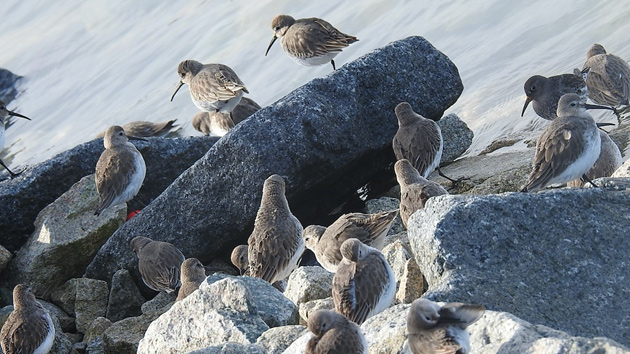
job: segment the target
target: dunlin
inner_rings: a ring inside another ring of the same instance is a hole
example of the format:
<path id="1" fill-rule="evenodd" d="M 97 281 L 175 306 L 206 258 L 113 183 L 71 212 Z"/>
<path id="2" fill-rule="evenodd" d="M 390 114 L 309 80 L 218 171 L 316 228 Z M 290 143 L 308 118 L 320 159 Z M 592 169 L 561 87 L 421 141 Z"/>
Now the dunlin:
<path id="1" fill-rule="evenodd" d="M 307 18 L 295 20 L 293 17 L 286 15 L 278 15 L 272 21 L 271 26 L 274 32 L 274 35 L 268 47 L 265 55 L 267 55 L 271 47 L 278 38 L 281 38 L 282 48 L 293 60 L 302 65 L 309 66 L 315 66 L 324 64 L 330 62 L 335 70 L 335 64 L 333 58 L 346 47 L 359 40 L 355 37 L 342 33 L 326 21 L 318 18 Z"/>
<path id="2" fill-rule="evenodd" d="M 15 112 L 8 110 L 4 102 L 0 100 L 0 153 L 3 150 L 5 141 L 5 127 L 6 119 L 10 116 L 14 116 L 30 120 L 30 118 Z M 15 173 L 11 171 L 0 158 L 0 165 L 6 169 L 9 173 L 11 178 L 18 176 L 21 172 Z"/>
<path id="3" fill-rule="evenodd" d="M 526 109 L 531 101 L 533 108 L 537 115 L 544 119 L 551 120 L 557 117 L 557 107 L 559 99 L 565 94 L 570 93 L 578 94 L 585 102 L 588 97 L 588 91 L 586 85 L 582 76 L 574 74 L 565 74 L 548 77 L 538 75 L 530 77 L 526 82 L 524 86 L 524 90 L 527 97 L 521 115 L 523 116 Z"/>
<path id="4" fill-rule="evenodd" d="M 55 337 L 55 329 L 51 317 L 41 304 L 38 302 L 28 286 L 20 284 L 13 289 L 13 301 L 14 309 L 8 317 L 2 328 L 0 335 L 0 341 L 3 353 L 7 354 L 22 353 L 39 353 L 44 354 L 49 353 L 53 345 Z"/>
<path id="5" fill-rule="evenodd" d="M 185 259 L 180 250 L 170 243 L 158 241 L 154 241 L 146 237 L 138 236 L 131 240 L 130 245 L 131 248 L 138 258 L 138 267 L 144 283 L 150 288 L 156 291 L 164 291 L 168 293 L 172 292 L 181 285 L 180 276 L 180 268 Z"/>
<path id="6" fill-rule="evenodd" d="M 206 278 L 204 265 L 197 259 L 195 258 L 187 258 L 181 265 L 181 284 L 176 301 L 182 300 L 199 288 L 199 286 Z"/>
<path id="7" fill-rule="evenodd" d="M 358 239 L 365 244 L 379 250 L 383 248 L 385 238 L 397 214 L 396 209 L 395 211 L 383 212 L 375 214 L 351 213 L 342 215 L 332 224 L 328 228 L 317 225 L 312 225 L 305 228 L 303 236 L 306 247 L 314 253 L 319 263 L 327 270 L 334 273 L 343 258 L 340 251 L 341 244 L 346 240 L 352 238 Z"/>
<path id="8" fill-rule="evenodd" d="M 582 71 L 587 75 L 586 82 L 591 100 L 599 104 L 613 106 L 628 105 L 630 97 L 630 67 L 626 61 L 616 55 L 608 54 L 602 45 L 598 44 L 594 44 L 588 51 L 586 56 L 587 58 Z"/>
<path id="9" fill-rule="evenodd" d="M 601 139 L 599 135 L 599 130 L 591 115 L 587 113 L 585 109 L 611 109 L 607 107 L 587 104 L 576 94 L 564 94 L 558 104 L 557 118 L 555 118 L 538 139 L 532 168 L 527 185 L 521 190 L 525 192 L 531 192 L 539 190 L 551 184 L 568 182 L 580 177 L 590 182 L 585 174 L 593 165 L 599 156 L 601 148 Z"/>
<path id="10" fill-rule="evenodd" d="M 400 200 L 400 207 L 399 207 L 401 219 L 407 229 L 408 220 L 415 211 L 423 208 L 427 200 L 432 197 L 448 193 L 442 186 L 421 176 L 419 172 L 415 169 L 407 159 L 402 159 L 396 162 L 394 168 L 398 182 L 400 186 L 401 195 Z"/>
<path id="11" fill-rule="evenodd" d="M 600 154 L 597 160 L 591 168 L 586 174 L 589 180 L 593 180 L 600 177 L 610 177 L 623 163 L 622 155 L 617 145 L 609 136 L 606 132 L 600 130 L 599 132 L 601 140 L 601 148 Z M 572 187 L 582 187 L 585 182 L 580 178 L 567 183 L 567 186 Z"/>
<path id="12" fill-rule="evenodd" d="M 256 217 L 253 231 L 248 240 L 249 271 L 251 276 L 261 278 L 271 283 L 287 278 L 297 266 L 305 247 L 302 237 L 303 228 L 300 222 L 291 212 L 285 194 L 285 181 L 280 175 L 272 175 L 264 181 L 261 204 Z"/>
<path id="13" fill-rule="evenodd" d="M 143 140 L 143 139 L 126 135 L 124 129 L 119 126 L 112 126 L 105 132 L 104 141 L 105 150 L 101 155 L 96 165 L 95 174 L 96 189 L 99 195 L 99 204 L 95 214 L 97 216 L 104 210 L 108 208 L 128 201 L 134 198 L 140 189 L 144 180 L 146 172 L 146 166 L 143 158 L 141 154 L 134 145 L 128 142 L 128 139 Z"/>
<path id="14" fill-rule="evenodd" d="M 241 275 L 247 274 L 248 269 L 249 265 L 248 254 L 248 245 L 240 245 L 235 247 L 231 255 L 231 261 L 239 270 Z"/>
<path id="15" fill-rule="evenodd" d="M 185 84 L 189 85 L 190 94 L 194 103 L 201 111 L 212 112 L 216 111 L 229 113 L 239 102 L 244 93 L 249 93 L 241 80 L 231 68 L 222 64 L 203 64 L 194 60 L 185 60 L 180 63 L 177 70 L 181 80 L 171 98 L 171 102 L 179 89 Z"/>
<path id="16" fill-rule="evenodd" d="M 172 128 L 177 127 L 173 123 L 177 120 L 171 120 L 166 122 L 157 123 L 146 121 L 135 121 L 124 124 L 122 126 L 127 136 L 142 137 L 156 137 L 163 136 L 170 132 Z M 97 138 L 103 137 L 106 132 L 102 132 L 97 135 Z"/>
<path id="17" fill-rule="evenodd" d="M 330 310 L 318 310 L 308 316 L 307 327 L 314 335 L 307 343 L 304 353 L 309 354 L 337 353 L 342 354 L 368 354 L 368 347 L 366 339 L 360 327 L 355 323 L 348 320 L 345 316 Z"/>
<path id="18" fill-rule="evenodd" d="M 261 108 L 256 102 L 246 97 L 243 97 L 237 106 L 230 113 L 212 112 L 201 112 L 194 116 L 192 120 L 192 124 L 195 129 L 206 135 L 213 134 L 219 136 L 223 136 L 224 135 L 237 124 L 256 112 Z"/>
<path id="19" fill-rule="evenodd" d="M 480 318 L 485 311 L 485 306 L 459 303 L 448 303 L 442 306 L 427 299 L 420 298 L 413 301 L 407 317 L 408 344 L 413 354 L 456 353 L 466 354 L 471 352 L 470 338 L 466 328 Z"/>
<path id="20" fill-rule="evenodd" d="M 392 270 L 382 253 L 378 250 L 368 246 L 356 239 L 348 239 L 341 246 L 341 253 L 343 257 L 333 278 L 332 294 L 335 310 L 345 316 L 350 320 L 360 325 L 368 318 L 381 312 L 390 306 L 396 290 L 396 280 Z"/>

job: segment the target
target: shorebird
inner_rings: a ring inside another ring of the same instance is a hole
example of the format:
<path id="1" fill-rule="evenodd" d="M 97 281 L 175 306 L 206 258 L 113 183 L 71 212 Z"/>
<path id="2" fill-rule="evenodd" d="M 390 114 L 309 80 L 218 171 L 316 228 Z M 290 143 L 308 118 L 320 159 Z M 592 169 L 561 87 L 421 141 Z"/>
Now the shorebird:
<path id="1" fill-rule="evenodd" d="M 295 20 L 293 17 L 286 15 L 278 15 L 272 20 L 271 25 L 274 35 L 266 51 L 265 57 L 276 40 L 276 39 L 281 38 L 282 47 L 286 54 L 299 64 L 306 66 L 315 66 L 324 64 L 328 62 L 332 64 L 334 70 L 336 70 L 335 64 L 333 58 L 346 47 L 359 40 L 356 37 L 342 33 L 325 20 L 317 18 L 307 18 Z"/>
<path id="2" fill-rule="evenodd" d="M 394 164 L 394 168 L 401 192 L 400 203 L 399 207 L 401 219 L 406 229 L 408 220 L 415 211 L 423 208 L 427 200 L 432 197 L 448 193 L 442 186 L 421 176 L 419 172 L 415 169 L 407 159 L 401 159 Z"/>
<path id="3" fill-rule="evenodd" d="M 194 103 L 200 110 L 208 112 L 214 112 L 216 111 L 228 113 L 234 109 L 241 99 L 244 93 L 249 93 L 241 80 L 231 68 L 222 64 L 203 64 L 194 60 L 185 60 L 180 63 L 177 70 L 181 79 L 176 89 L 171 98 L 172 101 L 177 92 L 184 84 L 188 84 L 191 97 Z"/>
<path id="4" fill-rule="evenodd" d="M 49 353 L 53 345 L 55 337 L 55 329 L 51 317 L 41 304 L 38 302 L 29 287 L 23 284 L 18 284 L 13 291 L 13 301 L 14 309 L 8 317 L 2 328 L 0 335 L 0 342 L 3 353 L 7 354 L 20 353 Z"/>
<path id="5" fill-rule="evenodd" d="M 593 180 L 600 177 L 609 177 L 622 165 L 623 161 L 622 155 L 616 143 L 610 138 L 608 134 L 600 129 L 599 133 L 601 140 L 601 149 L 599 157 L 591 168 L 586 174 L 589 180 Z M 586 181 L 582 180 L 582 177 L 567 183 L 567 187 L 582 187 Z"/>
<path id="6" fill-rule="evenodd" d="M 249 271 L 251 276 L 261 278 L 271 283 L 287 278 L 297 266 L 305 247 L 302 237 L 303 228 L 300 222 L 291 212 L 285 194 L 285 181 L 281 176 L 273 174 L 264 181 L 261 203 L 257 213 L 254 225 L 254 229 L 248 240 L 248 251 Z"/>
<path id="7" fill-rule="evenodd" d="M 521 192 L 531 192 L 539 190 L 551 184 L 568 182 L 580 177 L 592 183 L 585 174 L 593 165 L 600 155 L 601 145 L 601 139 L 599 135 L 599 130 L 591 115 L 587 113 L 585 109 L 612 109 L 608 107 L 587 104 L 576 94 L 564 94 L 558 104 L 557 116 L 537 140 L 536 150 L 528 183 Z"/>
<path id="8" fill-rule="evenodd" d="M 314 253 L 318 262 L 328 271 L 335 273 L 339 264 L 343 258 L 340 251 L 341 244 L 346 240 L 351 238 L 355 238 L 367 245 L 380 250 L 383 248 L 385 238 L 397 214 L 397 210 L 374 214 L 352 213 L 342 215 L 332 224 L 328 228 L 317 225 L 311 225 L 304 229 L 303 236 L 306 247 Z"/>
<path id="9" fill-rule="evenodd" d="M 171 129 L 175 127 L 174 123 L 176 119 L 165 122 L 157 123 L 146 121 L 135 121 L 124 124 L 122 127 L 124 130 L 126 135 L 130 136 L 139 137 L 156 137 L 163 136 L 170 132 Z M 97 138 L 100 138 L 104 136 L 105 132 L 102 132 L 97 135 Z"/>
<path id="10" fill-rule="evenodd" d="M 198 259 L 194 258 L 187 258 L 181 265 L 180 271 L 181 279 L 181 284 L 176 301 L 182 300 L 199 288 L 200 284 L 206 279 L 205 270 L 204 266 Z"/>
<path id="11" fill-rule="evenodd" d="M 420 298 L 413 301 L 408 314 L 407 319 L 408 344 L 413 354 L 453 353 L 464 354 L 470 353 L 471 349 L 469 335 L 466 330 L 468 326 L 478 320 L 485 311 L 485 306 L 459 303 L 447 303 L 443 306 L 426 299 Z"/>
<path id="12" fill-rule="evenodd" d="M 524 90 L 527 97 L 522 112 L 521 116 L 523 116 L 526 109 L 531 101 L 535 113 L 543 119 L 552 120 L 557 117 L 557 107 L 559 99 L 565 94 L 570 93 L 578 94 L 585 102 L 588 97 L 588 89 L 581 74 L 565 74 L 548 77 L 538 75 L 530 77 L 526 82 L 524 86 Z"/>
<path id="13" fill-rule="evenodd" d="M 138 266 L 143 282 L 150 288 L 156 291 L 163 291 L 170 293 L 174 291 L 181 285 L 180 276 L 180 268 L 185 259 L 180 250 L 170 243 L 158 241 L 154 241 L 146 237 L 138 236 L 131 240 L 130 245 L 131 248 L 138 258 Z"/>
<path id="14" fill-rule="evenodd" d="M 99 204 L 95 214 L 98 216 L 104 210 L 108 208 L 128 201 L 134 198 L 140 189 L 144 180 L 146 172 L 146 166 L 143 158 L 141 154 L 134 145 L 128 142 L 128 139 L 140 140 L 144 139 L 126 135 L 124 129 L 119 126 L 112 126 L 105 132 L 104 141 L 105 150 L 101 155 L 96 165 L 95 174 L 96 189 L 99 195 Z"/>
<path id="15" fill-rule="evenodd" d="M 396 280 L 392 270 L 382 253 L 378 250 L 368 246 L 356 239 L 347 239 L 341 246 L 342 259 L 333 278 L 332 294 L 335 310 L 345 316 L 350 320 L 360 325 L 368 318 L 381 312 L 389 307 L 396 291 Z"/>
<path id="16" fill-rule="evenodd" d="M 241 275 L 248 274 L 249 261 L 248 260 L 248 245 L 240 245 L 235 247 L 231 255 L 231 261 L 239 270 Z"/>
<path id="17" fill-rule="evenodd" d="M 211 112 L 201 112 L 195 115 L 192 120 L 192 124 L 195 129 L 206 135 L 210 135 L 211 133 L 218 136 L 222 136 L 224 135 L 237 124 L 244 120 L 256 112 L 261 108 L 255 101 L 244 96 L 231 113 Z"/>
<path id="18" fill-rule="evenodd" d="M 333 311 L 321 309 L 316 311 L 308 316 L 307 326 L 309 330 L 314 335 L 307 343 L 304 353 L 309 354 L 333 353 L 356 354 L 368 354 L 368 347 L 366 339 L 360 327 L 355 323 L 350 321 L 344 316 Z"/>
<path id="19" fill-rule="evenodd" d="M 10 116 L 14 116 L 30 120 L 30 118 L 15 112 L 8 110 L 4 102 L 0 100 L 0 153 L 3 150 L 5 141 L 5 127 L 6 119 Z M 22 172 L 13 173 L 4 162 L 0 158 L 0 165 L 6 169 L 10 173 L 10 178 L 14 178 L 18 176 Z"/>
<path id="20" fill-rule="evenodd" d="M 629 104 L 630 94 L 630 67 L 626 61 L 616 55 L 608 54 L 602 45 L 598 44 L 594 44 L 588 51 L 586 56 L 587 58 L 582 71 L 586 76 L 586 83 L 589 92 L 589 96 L 592 101 L 602 105 L 616 106 Z"/>

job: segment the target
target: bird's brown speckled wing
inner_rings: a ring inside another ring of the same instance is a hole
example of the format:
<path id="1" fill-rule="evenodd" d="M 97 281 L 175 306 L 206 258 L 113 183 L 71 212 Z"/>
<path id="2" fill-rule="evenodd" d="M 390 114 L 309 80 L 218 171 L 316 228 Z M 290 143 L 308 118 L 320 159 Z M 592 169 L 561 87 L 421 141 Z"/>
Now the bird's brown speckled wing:
<path id="1" fill-rule="evenodd" d="M 124 149 L 106 149 L 101 155 L 97 163 L 95 177 L 96 189 L 99 195 L 99 204 L 97 209 L 99 213 L 111 205 L 115 198 L 120 195 L 129 184 L 130 180 L 136 170 L 134 163 L 134 156 L 131 151 Z"/>
<path id="2" fill-rule="evenodd" d="M 1 335 L 2 339 L 2 346 L 5 353 L 33 353 L 38 346 L 42 344 L 46 337 L 50 328 L 44 312 L 43 307 L 36 310 L 29 309 L 17 314 L 13 315 L 11 320 L 8 319 L 2 329 Z"/>
<path id="3" fill-rule="evenodd" d="M 435 122 L 427 119 L 421 119 L 412 125 L 405 128 L 399 129 L 394 138 L 393 147 L 397 160 L 405 158 L 409 160 L 413 166 L 421 175 L 426 177 L 427 170 L 434 160 L 439 150 L 441 138 L 440 133 Z"/>

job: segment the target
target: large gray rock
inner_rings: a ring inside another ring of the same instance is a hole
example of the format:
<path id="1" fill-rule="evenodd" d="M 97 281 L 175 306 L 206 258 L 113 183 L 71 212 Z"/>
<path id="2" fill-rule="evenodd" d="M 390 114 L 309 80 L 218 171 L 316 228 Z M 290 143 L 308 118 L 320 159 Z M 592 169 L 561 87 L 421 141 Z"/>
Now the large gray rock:
<path id="1" fill-rule="evenodd" d="M 215 144 L 205 156 L 189 169 L 139 215 L 120 228 L 103 247 L 87 270 L 87 276 L 108 280 L 116 269 L 135 267 L 133 255 L 127 244 L 133 237 L 150 234 L 154 239 L 174 243 L 187 257 L 195 257 L 204 262 L 221 255 L 228 255 L 232 247 L 248 238 L 260 201 L 263 181 L 274 172 L 286 177 L 287 195 L 293 213 L 306 225 L 314 223 L 314 216 L 338 206 L 393 160 L 391 142 L 398 125 L 393 110 L 400 101 L 409 101 L 416 111 L 428 117 L 438 117 L 457 100 L 463 88 L 457 69 L 449 59 L 421 37 L 411 37 L 390 44 L 345 65 L 324 78 L 314 80 L 253 115 L 233 129 Z"/>
<path id="2" fill-rule="evenodd" d="M 294 325 L 292 326 L 287 326 L 272 328 L 266 331 L 257 339 L 256 344 L 262 348 L 268 354 L 280 354 L 297 339 L 309 330 L 304 326 L 298 325 Z"/>
<path id="3" fill-rule="evenodd" d="M 628 159 L 613 173 L 611 177 L 630 177 L 630 159 Z"/>
<path id="4" fill-rule="evenodd" d="M 77 331 L 84 333 L 86 332 L 94 319 L 105 316 L 107 308 L 109 289 L 105 281 L 86 278 L 76 278 L 70 280 L 52 294 L 52 302 L 69 314 L 75 317 Z"/>
<path id="5" fill-rule="evenodd" d="M 188 352 L 188 354 L 268 354 L 259 346 L 251 344 L 245 344 L 229 342 L 224 344 L 213 346 L 208 347 L 201 349 Z"/>
<path id="6" fill-rule="evenodd" d="M 33 224 L 40 211 L 64 193 L 75 183 L 85 176 L 94 172 L 96 163 L 104 148 L 102 139 L 97 139 L 59 154 L 52 158 L 29 168 L 17 178 L 0 182 L 0 243 L 14 253 L 23 245 L 34 230 Z M 164 190 L 177 177 L 208 151 L 218 138 L 214 137 L 189 137 L 176 139 L 162 138 L 148 138 L 147 142 L 138 141 L 133 143 L 138 147 L 146 162 L 147 172 L 144 184 L 136 198 L 147 204 Z M 166 169 L 165 161 L 169 161 Z M 111 279 L 112 272 L 107 281 Z"/>
<path id="7" fill-rule="evenodd" d="M 334 274 L 318 266 L 303 266 L 296 269 L 292 272 L 288 279 L 287 287 L 284 293 L 285 296 L 298 306 L 301 304 L 312 300 L 321 299 L 331 296 L 332 292 L 332 281 Z"/>
<path id="8" fill-rule="evenodd" d="M 128 354 L 133 354 L 137 353 L 139 343 L 144 336 L 146 331 L 149 326 L 159 315 L 149 313 L 134 317 L 130 317 L 114 323 L 103 332 L 103 349 L 105 353 Z M 94 343 L 95 349 L 100 349 L 99 337 L 90 343 Z"/>
<path id="9" fill-rule="evenodd" d="M 443 153 L 439 165 L 444 166 L 452 162 L 460 156 L 471 146 L 473 138 L 473 132 L 456 114 L 450 114 L 437 121 L 443 136 Z"/>
<path id="10" fill-rule="evenodd" d="M 430 287 L 424 297 L 441 301 L 463 301 L 483 304 L 490 309 L 509 312 L 529 321 L 546 325 L 575 335 L 588 336 L 606 336 L 622 343 L 630 343 L 630 325 L 625 312 L 617 309 L 630 307 L 630 286 L 621 275 L 630 273 L 630 262 L 622 262 L 630 251 L 630 238 L 626 237 L 630 204 L 630 190 L 605 190 L 597 188 L 548 190 L 534 194 L 514 193 L 486 196 L 441 196 L 430 199 L 424 209 L 412 214 L 409 232 L 409 238 L 415 258 Z"/>
<path id="11" fill-rule="evenodd" d="M 7 266 L 12 257 L 12 254 L 6 248 L 1 245 L 0 246 L 0 274 L 2 273 Z"/>
<path id="12" fill-rule="evenodd" d="M 142 312 L 140 307 L 145 303 L 146 299 L 141 294 L 131 277 L 129 273 L 126 269 L 121 269 L 116 272 L 112 279 L 107 308 L 106 317 L 113 322 L 121 320 L 127 317 L 139 316 Z"/>
<path id="13" fill-rule="evenodd" d="M 396 279 L 396 291 L 393 302 L 396 304 L 401 303 L 410 303 L 414 300 L 422 295 L 424 291 L 424 284 L 423 277 L 416 262 L 407 246 L 403 244 L 399 239 L 383 248 L 382 252 L 391 267 Z"/>

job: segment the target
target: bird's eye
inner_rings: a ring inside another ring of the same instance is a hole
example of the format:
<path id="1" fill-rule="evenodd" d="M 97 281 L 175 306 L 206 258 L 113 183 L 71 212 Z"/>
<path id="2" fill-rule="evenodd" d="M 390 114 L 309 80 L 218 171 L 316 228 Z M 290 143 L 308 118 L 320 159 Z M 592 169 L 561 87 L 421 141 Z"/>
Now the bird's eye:
<path id="1" fill-rule="evenodd" d="M 280 26 L 276 26 L 274 29 L 274 31 L 278 31 L 281 27 Z"/>
<path id="2" fill-rule="evenodd" d="M 432 321 L 430 320 L 432 319 L 427 316 L 425 316 L 425 320 L 428 321 Z"/>

